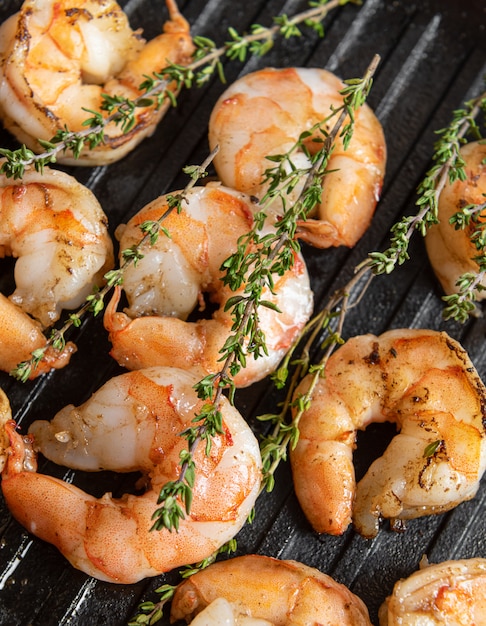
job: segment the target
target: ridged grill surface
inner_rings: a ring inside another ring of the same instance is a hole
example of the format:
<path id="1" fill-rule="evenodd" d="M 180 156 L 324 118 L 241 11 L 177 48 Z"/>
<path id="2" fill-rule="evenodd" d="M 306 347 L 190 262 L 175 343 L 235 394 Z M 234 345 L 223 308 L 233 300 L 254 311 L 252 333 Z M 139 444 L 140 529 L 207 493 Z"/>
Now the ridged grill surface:
<path id="1" fill-rule="evenodd" d="M 385 130 L 389 156 L 382 198 L 369 230 L 352 251 L 344 248 L 322 251 L 304 248 L 318 308 L 324 305 L 336 288 L 343 286 L 369 251 L 387 248 L 390 228 L 402 215 L 415 211 L 416 189 L 430 165 L 435 131 L 447 125 L 454 110 L 482 91 L 486 66 L 485 8 L 482 0 L 445 1 L 365 0 L 362 6 L 350 5 L 331 12 L 325 21 L 325 38 L 310 37 L 278 42 L 265 58 L 225 64 L 228 83 L 245 73 L 264 66 L 313 66 L 326 68 L 347 79 L 362 75 L 375 52 L 382 56 L 369 100 Z M 259 553 L 286 559 L 296 559 L 318 568 L 350 587 L 367 604 L 373 623 L 377 625 L 377 610 L 398 579 L 415 571 L 424 553 L 430 561 L 486 555 L 485 485 L 474 499 L 449 513 L 410 522 L 405 533 L 395 534 L 385 525 L 373 541 L 361 539 L 351 529 L 341 537 L 319 536 L 310 529 L 295 498 L 288 465 L 279 468 L 274 491 L 258 499 L 255 522 L 238 535 L 238 553 Z M 141 600 L 155 598 L 153 590 L 165 582 L 177 582 L 177 572 L 130 586 L 118 586 L 97 581 L 72 568 L 53 547 L 28 534 L 12 518 L 0 498 L 0 625 L 118 626 L 127 623 Z M 211 109 L 224 86 L 215 80 L 203 88 L 181 93 L 179 106 L 168 113 L 154 135 L 119 163 L 96 169 L 72 168 L 67 170 L 93 190 L 109 218 L 111 231 L 156 196 L 182 187 L 187 182 L 181 171 L 184 165 L 202 162 L 208 152 L 207 125 Z M 350 311 L 343 331 L 346 336 L 401 327 L 444 329 L 459 340 L 468 351 L 481 376 L 486 379 L 485 318 L 474 319 L 464 325 L 443 321 L 439 287 L 427 261 L 423 243 L 417 236 L 411 246 L 411 259 L 390 276 L 374 280 L 361 303 Z M 24 432 L 34 419 L 48 419 L 68 403 L 79 404 L 110 377 L 121 371 L 108 354 L 109 345 L 100 321 L 91 319 L 72 334 L 79 350 L 69 367 L 34 382 L 22 384 L 2 373 L 0 383 L 10 399 L 15 417 Z M 269 24 L 272 16 L 282 13 L 292 15 L 307 6 L 297 0 L 249 0 L 237 4 L 232 0 L 188 0 L 179 5 L 195 33 L 224 43 L 229 25 L 242 32 L 252 23 Z M 167 16 L 163 0 L 132 0 L 124 5 L 133 27 L 143 27 L 146 38 L 153 37 Z M 237 393 L 237 406 L 255 428 L 255 416 L 274 410 L 279 397 L 267 381 Z M 103 491 L 123 491 L 123 477 L 106 473 L 94 478 L 43 462 L 39 470 L 75 481 L 79 486 Z M 392 430 L 374 425 L 360 440 L 355 460 L 358 476 L 386 444 Z M 17 9 L 20 3 L 7 0 L 0 4 L 0 16 L 3 20 Z M 1 131 L 1 145 L 15 147 L 12 137 Z M 0 279 L 5 290 L 12 283 L 6 272 Z"/>

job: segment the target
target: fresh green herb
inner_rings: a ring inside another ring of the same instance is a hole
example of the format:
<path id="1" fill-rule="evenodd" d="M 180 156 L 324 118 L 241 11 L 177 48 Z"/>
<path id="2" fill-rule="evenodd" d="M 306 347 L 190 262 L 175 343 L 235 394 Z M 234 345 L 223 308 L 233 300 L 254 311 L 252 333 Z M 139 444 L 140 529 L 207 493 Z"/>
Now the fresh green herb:
<path id="1" fill-rule="evenodd" d="M 280 167 L 283 162 L 289 163 L 298 146 L 302 147 L 307 135 L 302 136 L 287 154 L 271 158 L 278 164 L 266 172 L 266 178 L 271 181 L 267 192 L 261 202 L 263 208 L 256 214 L 253 229 L 239 239 L 236 252 L 224 261 L 221 268 L 224 272 L 222 280 L 233 292 L 244 290 L 228 300 L 224 309 L 230 310 L 233 318 L 232 333 L 227 339 L 220 351 L 223 364 L 220 371 L 207 376 L 195 386 L 198 396 L 206 402 L 203 412 L 195 417 L 194 422 L 198 425 L 182 433 L 188 439 L 189 449 L 181 452 L 181 468 L 179 478 L 163 486 L 158 502 L 160 506 L 154 514 L 154 530 L 165 528 L 177 530 L 179 522 L 184 514 L 183 505 L 188 513 L 191 497 L 195 448 L 204 440 L 207 446 L 218 431 L 223 390 L 228 388 L 229 398 L 232 403 L 236 389 L 234 378 L 246 364 L 247 355 L 257 358 L 266 353 L 265 337 L 260 328 L 258 312 L 261 307 L 275 307 L 264 296 L 266 289 L 273 293 L 275 275 L 281 276 L 293 266 L 295 253 L 301 249 L 294 236 L 296 219 L 305 218 L 313 210 L 321 195 L 314 191 L 321 186 L 327 171 L 326 167 L 335 140 L 341 131 L 346 133 L 350 141 L 354 126 L 354 110 L 365 102 L 362 95 L 367 93 L 378 62 L 376 56 L 367 71 L 364 79 L 347 81 L 343 93 L 343 105 L 331 112 L 337 119 L 331 131 L 325 133 L 321 148 L 311 159 L 311 165 L 299 174 L 305 177 L 305 183 L 297 201 L 286 209 L 269 234 L 262 234 L 267 215 L 265 211 L 278 198 L 284 201 L 290 181 L 294 181 L 295 167 Z M 328 119 L 316 127 L 320 130 Z"/>
<path id="2" fill-rule="evenodd" d="M 424 237 L 430 226 L 438 223 L 438 203 L 440 195 L 446 183 L 465 178 L 464 162 L 460 154 L 460 147 L 467 142 L 466 135 L 471 133 L 476 139 L 481 137 L 475 118 L 481 110 L 486 110 L 486 92 L 464 104 L 464 108 L 454 111 L 450 125 L 438 131 L 439 139 L 435 144 L 432 165 L 417 190 L 418 194 L 416 205 L 419 209 L 416 215 L 406 216 L 391 228 L 391 246 L 383 252 L 372 252 L 364 262 L 374 274 L 388 274 L 409 259 L 408 248 L 413 231 L 417 231 Z M 478 251 L 479 276 L 466 276 L 461 278 L 459 284 L 461 292 L 444 298 L 447 305 L 443 314 L 447 319 L 452 318 L 464 322 L 474 308 L 475 290 L 479 289 L 479 284 L 486 267 L 484 260 L 484 235 L 480 222 L 476 219 L 478 227 L 472 235 Z M 458 215 L 455 219 L 456 224 L 461 226 L 467 222 L 467 211 L 461 219 Z M 469 208 L 470 218 L 476 213 Z"/>
<path id="3" fill-rule="evenodd" d="M 443 440 L 437 440 L 433 442 L 432 442 L 425 447 L 423 455 L 424 458 L 429 458 L 433 456 L 443 445 L 444 444 Z"/>

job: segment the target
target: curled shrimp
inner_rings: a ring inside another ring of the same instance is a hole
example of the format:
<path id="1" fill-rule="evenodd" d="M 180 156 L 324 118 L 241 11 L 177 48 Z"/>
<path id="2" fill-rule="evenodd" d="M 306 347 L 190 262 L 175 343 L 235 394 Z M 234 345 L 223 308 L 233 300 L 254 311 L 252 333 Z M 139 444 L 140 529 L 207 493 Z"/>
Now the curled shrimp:
<path id="1" fill-rule="evenodd" d="M 210 623 L 243 624 L 250 623 L 283 626 L 298 624 L 320 624 L 330 626 L 371 626 L 367 609 L 361 600 L 344 586 L 318 570 L 295 561 L 281 560 L 259 555 L 247 555 L 215 563 L 193 575 L 177 587 L 172 601 L 171 612 L 171 621 L 184 619 L 196 626 Z M 228 615 L 228 622 L 222 619 Z"/>
<path id="2" fill-rule="evenodd" d="M 101 286 L 104 273 L 113 266 L 113 246 L 108 231 L 107 217 L 92 192 L 71 176 L 45 167 L 43 174 L 32 170 L 25 172 L 21 182 L 11 180 L 4 175 L 0 176 L 0 256 L 12 256 L 16 258 L 14 274 L 16 287 L 9 299 L 47 328 L 58 320 L 62 309 L 74 309 L 80 305 L 95 285 Z"/>
<path id="3" fill-rule="evenodd" d="M 159 72 L 170 63 L 183 65 L 189 63 L 193 50 L 188 23 L 179 12 L 174 0 L 167 0 L 170 18 L 163 28 L 163 33 L 146 43 L 139 32 L 131 29 L 126 16 L 115 0 L 26 0 L 19 11 L 2 25 L 0 32 L 0 114 L 7 129 L 20 141 L 36 152 L 45 151 L 37 139 L 49 141 L 60 130 L 81 131 L 89 111 L 101 111 L 102 94 L 134 100 L 141 95 L 140 85 L 155 72 Z M 60 162 L 82 165 L 99 165 L 108 164 L 123 157 L 143 139 L 152 134 L 168 106 L 168 99 L 157 109 L 150 106 L 138 107 L 135 111 L 135 124 L 125 132 L 113 122 L 104 128 L 104 140 L 100 145 L 84 151 L 76 159 L 69 150 L 57 157 Z"/>
<path id="4" fill-rule="evenodd" d="M 396 583 L 391 594 L 379 609 L 379 626 L 411 626 L 419 624 L 425 626 L 477 626 L 486 623 L 486 559 L 480 558 L 451 560 L 436 564 L 426 564 L 407 578 L 401 580 Z"/>
<path id="5" fill-rule="evenodd" d="M 0 334 L 0 368 L 9 372 L 17 364 L 31 356 L 32 352 L 45 346 L 46 339 L 42 332 L 58 320 L 63 309 L 73 309 L 79 306 L 94 287 L 102 284 L 104 273 L 114 265 L 113 245 L 108 232 L 107 219 L 93 193 L 69 175 L 46 167 L 42 173 L 31 170 L 25 172 L 21 181 L 14 181 L 0 174 L 0 257 L 12 256 L 16 259 L 14 272 L 15 290 L 9 296 L 0 298 L 0 318 L 2 322 Z M 70 343 L 63 352 L 49 348 L 43 360 L 34 371 L 34 376 L 51 368 L 64 366 L 75 348 Z"/>
<path id="6" fill-rule="evenodd" d="M 156 243 L 142 246 L 143 258 L 125 271 L 123 288 L 130 304 L 124 312 L 116 312 L 122 292 L 117 289 L 105 312 L 104 323 L 112 343 L 111 353 L 120 365 L 132 369 L 154 365 L 172 365 L 183 368 L 192 367 L 203 376 L 221 371 L 221 350 L 232 331 L 233 319 L 230 311 L 224 310 L 228 298 L 243 293 L 244 286 L 236 293 L 222 283 L 222 263 L 237 250 L 237 239 L 253 228 L 255 208 L 248 196 L 216 184 L 196 188 L 189 192 L 180 212 L 173 212 L 163 223 L 171 237 L 161 233 Z M 272 302 L 279 310 L 262 306 L 258 312 L 260 330 L 264 333 L 268 353 L 258 357 L 248 356 L 246 364 L 234 378 L 235 385 L 242 387 L 261 379 L 274 370 L 311 314 L 313 299 L 305 264 L 301 255 L 296 255 L 293 267 L 282 275 L 276 277 L 273 293 L 266 287 L 262 299 Z M 147 205 L 116 233 L 120 240 L 120 250 L 127 250 L 141 240 L 140 225 L 160 218 L 168 209 L 167 196 L 162 196 Z M 190 322 L 187 318 L 198 305 L 201 310 L 205 309 L 204 293 L 215 308 L 211 315 Z"/>
<path id="7" fill-rule="evenodd" d="M 234 83 L 221 95 L 212 112 L 209 125 L 209 142 L 211 147 L 220 146 L 214 162 L 218 175 L 224 184 L 258 197 L 262 196 L 268 187 L 263 181 L 265 171 L 273 165 L 266 157 L 286 153 L 297 141 L 302 133 L 328 117 L 333 109 L 343 105 L 343 96 L 339 93 L 345 85 L 335 76 L 326 70 L 309 68 L 293 68 L 281 69 L 267 68 L 246 75 Z M 341 138 L 337 139 L 327 167 L 329 171 L 324 180 L 321 201 L 314 214 L 304 221 L 298 222 L 297 237 L 320 248 L 342 245 L 352 247 L 368 228 L 381 192 L 386 162 L 386 145 L 381 125 L 369 107 L 365 105 L 356 112 L 354 133 L 349 147 L 345 150 Z M 310 160 L 301 148 L 292 158 L 295 168 L 310 168 Z M 314 155 L 322 146 L 314 134 L 305 140 L 305 149 Z M 302 188 L 298 184 L 287 200 L 295 200 Z M 323 128 L 328 132 L 334 123 L 330 119 Z"/>
<path id="8" fill-rule="evenodd" d="M 180 433 L 191 426 L 202 405 L 193 388 L 198 379 L 191 373 L 176 369 L 158 367 L 122 374 L 108 381 L 80 407 L 67 406 L 50 421 L 33 422 L 28 436 L 22 438 L 15 430 L 13 421 L 7 424 L 6 431 L 10 441 L 9 455 L 1 483 L 5 501 L 13 516 L 32 533 L 56 546 L 73 566 L 98 579 L 118 583 L 131 583 L 208 557 L 238 532 L 245 522 L 257 497 L 261 480 L 261 459 L 257 440 L 237 410 L 224 398 L 221 407 L 223 432 L 212 437 L 209 454 L 201 443 L 193 456 L 196 465 L 191 512 L 180 520 L 178 531 L 151 530 L 160 490 L 166 483 L 177 479 L 180 471 L 180 452 L 188 445 Z M 107 493 L 98 499 L 61 480 L 37 473 L 33 445 L 51 460 L 79 470 L 94 471 L 102 469 L 123 472 L 141 471 L 149 483 L 141 495 L 126 494 L 118 499 Z"/>
<path id="9" fill-rule="evenodd" d="M 486 146 L 484 142 L 477 141 L 463 145 L 460 150 L 460 155 L 464 162 L 465 178 L 460 178 L 452 182 L 447 182 L 440 195 L 438 205 L 438 218 L 439 222 L 428 229 L 425 239 L 427 253 L 434 271 L 445 293 L 449 295 L 460 291 L 457 282 L 463 274 L 478 274 L 478 264 L 475 258 L 479 253 L 471 237 L 476 225 L 472 222 L 463 229 L 456 229 L 449 221 L 455 214 L 470 205 L 484 206 L 486 201 Z M 481 300 L 485 297 L 486 291 L 476 289 L 474 293 L 477 300 Z M 484 207 L 478 218 L 480 223 L 484 221 L 486 214 Z M 481 281 L 481 287 L 486 288 L 486 278 Z"/>
<path id="10" fill-rule="evenodd" d="M 352 520 L 357 531 L 365 537 L 375 537 L 382 519 L 390 519 L 394 529 L 401 529 L 403 521 L 430 514 L 445 512 L 475 495 L 486 466 L 485 442 L 486 390 L 465 350 L 445 333 L 426 330 L 396 329 L 378 336 L 366 335 L 351 338 L 331 356 L 311 395 L 309 408 L 305 410 L 299 423 L 300 435 L 297 445 L 290 455 L 296 493 L 304 511 L 315 531 L 341 535 Z M 394 422 L 399 430 L 382 456 L 374 462 L 356 486 L 353 461 L 357 432 L 372 422 Z M 311 379 L 308 375 L 296 391 L 296 398 L 309 389 Z"/>

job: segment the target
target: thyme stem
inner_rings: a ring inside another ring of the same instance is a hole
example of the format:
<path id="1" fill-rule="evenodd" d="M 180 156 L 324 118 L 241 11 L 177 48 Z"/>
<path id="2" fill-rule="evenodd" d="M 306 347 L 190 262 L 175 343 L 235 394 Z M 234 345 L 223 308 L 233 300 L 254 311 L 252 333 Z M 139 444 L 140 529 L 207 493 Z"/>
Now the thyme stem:
<path id="1" fill-rule="evenodd" d="M 281 410 L 277 415 L 267 414 L 259 416 L 259 420 L 272 422 L 274 426 L 270 434 L 262 438 L 261 449 L 264 472 L 262 488 L 271 491 L 274 485 L 274 475 L 281 461 L 287 459 L 287 449 L 296 446 L 299 436 L 299 423 L 303 413 L 309 406 L 311 397 L 319 378 L 323 375 L 326 364 L 336 346 L 343 343 L 342 331 L 347 313 L 351 306 L 356 306 L 365 294 L 374 276 L 369 267 L 364 266 L 356 270 L 352 279 L 342 288 L 336 290 L 325 307 L 314 316 L 303 330 L 300 337 L 294 345 L 294 348 L 307 336 L 299 357 L 293 364 L 294 368 L 290 382 L 287 386 L 285 397 Z M 277 386 L 283 386 L 281 382 L 287 380 L 288 368 L 293 356 L 293 351 L 289 352 L 281 366 L 274 376 Z M 315 364 L 310 364 L 310 353 L 324 330 L 327 334 L 324 339 L 320 339 L 320 346 L 324 353 L 320 360 Z M 307 374 L 311 375 L 311 381 L 305 394 L 296 396 L 296 390 L 299 384 Z M 357 287 L 365 280 L 360 290 L 356 292 Z M 291 411 L 292 415 L 289 423 L 287 417 Z M 350 306 L 350 297 L 356 298 Z"/>
<path id="2" fill-rule="evenodd" d="M 347 134 L 347 143 L 351 140 L 354 124 L 353 111 L 364 103 L 379 57 L 375 56 L 363 79 L 349 81 L 344 89 L 343 106 L 331 112 L 338 117 L 333 127 L 306 173 L 306 181 L 297 200 L 274 225 L 274 232 L 264 236 L 260 234 L 267 216 L 263 209 L 256 215 L 253 230 L 238 240 L 238 250 L 224 262 L 221 269 L 226 272 L 222 279 L 235 292 L 244 286 L 243 295 L 238 294 L 228 300 L 224 309 L 233 311 L 233 334 L 221 349 L 223 364 L 219 372 L 209 375 L 196 385 L 198 397 L 209 402 L 194 419 L 199 425 L 184 432 L 189 442 L 188 449 L 181 452 L 181 469 L 177 480 L 169 482 L 162 487 L 158 501 L 159 507 L 154 514 L 153 530 L 176 529 L 184 514 L 181 504 L 185 505 L 187 514 L 190 508 L 193 473 L 195 469 L 194 454 L 203 439 L 209 447 L 211 435 L 222 431 L 215 426 L 221 427 L 220 411 L 224 388 L 229 389 L 229 400 L 233 402 L 235 390 L 234 376 L 246 365 L 246 354 L 257 356 L 266 351 L 265 339 L 258 325 L 258 307 L 271 305 L 262 299 L 263 288 L 273 289 L 273 274 L 282 275 L 293 266 L 294 253 L 301 249 L 294 237 L 298 217 L 313 209 L 317 201 L 316 195 L 312 194 L 313 203 L 308 201 L 310 190 L 317 185 L 321 186 L 326 173 L 325 165 L 331 154 L 333 143 L 341 130 Z M 296 170 L 292 167 L 288 168 L 290 172 L 278 165 L 271 176 L 273 183 L 261 203 L 270 204 L 279 194 L 284 194 L 285 182 Z M 280 162 L 289 157 L 283 154 Z M 348 126 L 343 125 L 349 117 Z"/>
<path id="3" fill-rule="evenodd" d="M 417 190 L 419 197 L 416 204 L 420 209 L 415 216 L 404 218 L 391 228 L 391 246 L 384 252 L 371 252 L 355 269 L 354 277 L 343 288 L 336 290 L 325 307 L 309 322 L 273 377 L 278 388 L 286 384 L 289 372 L 289 366 L 299 343 L 307 336 L 299 357 L 292 363 L 294 368 L 280 413 L 260 415 L 258 419 L 271 422 L 274 426 L 270 434 L 262 439 L 261 447 L 264 471 L 264 487 L 269 491 L 273 488 L 275 472 L 281 460 L 286 460 L 288 447 L 296 445 L 299 435 L 298 425 L 302 414 L 308 406 L 319 377 L 323 375 L 326 363 L 336 346 L 343 343 L 342 332 L 347 312 L 351 306 L 356 306 L 364 296 L 373 279 L 379 275 L 391 273 L 397 265 L 407 261 L 409 242 L 418 229 L 425 236 L 428 225 L 436 223 L 439 196 L 447 182 L 464 176 L 463 163 L 459 150 L 469 132 L 480 135 L 475 120 L 479 112 L 486 107 L 486 92 L 465 104 L 467 108 L 455 111 L 450 125 L 438 132 L 443 137 L 435 145 L 435 150 L 432 160 L 434 164 Z M 444 312 L 445 318 L 452 317 L 459 321 L 465 321 L 473 308 L 474 290 L 478 288 L 486 274 L 485 238 L 477 237 L 476 246 L 481 254 L 477 257 L 480 270 L 475 274 L 463 276 L 460 293 L 442 298 L 448 305 Z M 310 365 L 310 350 L 319 339 L 324 354 L 317 364 Z M 468 217 L 477 218 L 485 207 L 485 203 L 475 206 L 463 207 L 461 215 L 466 213 L 465 224 Z M 295 392 L 299 383 L 308 374 L 313 375 L 306 394 L 296 396 Z M 323 332 L 327 333 L 323 340 L 318 337 Z M 355 300 L 349 305 L 351 296 Z"/>

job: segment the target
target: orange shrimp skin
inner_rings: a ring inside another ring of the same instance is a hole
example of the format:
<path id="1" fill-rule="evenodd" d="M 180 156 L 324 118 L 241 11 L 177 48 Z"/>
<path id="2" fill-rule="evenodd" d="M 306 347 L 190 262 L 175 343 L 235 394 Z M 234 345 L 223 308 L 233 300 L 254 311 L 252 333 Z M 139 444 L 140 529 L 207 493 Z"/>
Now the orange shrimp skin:
<path id="1" fill-rule="evenodd" d="M 223 598 L 238 607 L 242 607 L 244 614 L 256 619 L 263 619 L 276 626 L 284 626 L 308 624 L 318 624 L 329 626 L 371 626 L 367 609 L 363 602 L 343 585 L 316 569 L 295 561 L 277 559 L 260 555 L 246 555 L 215 563 L 192 576 L 177 587 L 171 606 L 171 621 L 185 619 L 188 623 L 202 610 L 218 598 Z"/>

